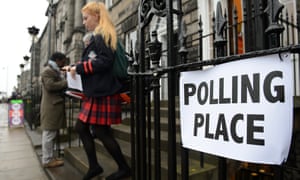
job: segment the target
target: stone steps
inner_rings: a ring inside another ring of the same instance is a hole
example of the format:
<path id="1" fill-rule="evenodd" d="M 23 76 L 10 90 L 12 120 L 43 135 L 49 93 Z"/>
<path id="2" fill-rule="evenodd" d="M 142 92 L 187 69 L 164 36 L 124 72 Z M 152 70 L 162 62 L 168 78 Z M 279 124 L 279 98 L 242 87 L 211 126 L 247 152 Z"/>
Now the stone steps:
<path id="1" fill-rule="evenodd" d="M 82 173 L 86 172 L 88 170 L 87 159 L 83 148 L 79 147 L 74 147 L 70 148 L 65 148 L 65 158 Z M 190 179 L 206 179 L 204 180 L 214 179 L 216 172 L 216 167 L 210 164 L 205 163 L 203 168 L 200 168 L 199 161 L 195 160 L 190 160 L 189 169 Z M 98 162 L 103 166 L 104 172 L 101 176 L 101 178 L 105 177 L 117 170 L 117 166 L 111 157 L 103 146 L 101 142 L 97 142 L 97 154 Z M 161 179 L 167 179 L 168 162 L 167 157 L 167 152 L 161 151 Z M 130 165 L 130 155 L 131 153 L 129 148 L 126 148 L 131 144 L 122 140 L 117 140 L 122 148 L 123 154 Z M 178 163 L 177 168 L 178 172 L 177 173 L 177 178 L 181 180 L 181 165 L 182 164 Z M 180 156 L 177 157 L 178 162 L 180 162 Z M 154 167 L 151 168 L 154 169 Z"/>
<path id="2" fill-rule="evenodd" d="M 82 173 L 82 177 L 88 170 L 88 165 L 87 158 L 85 152 L 82 147 L 73 147 L 71 148 L 65 148 L 64 153 L 65 151 L 64 156 L 67 161 L 81 173 Z M 117 170 L 117 166 L 111 158 L 112 157 L 104 155 L 100 152 L 97 152 L 97 156 L 99 164 L 103 167 L 104 171 L 101 175 L 95 178 L 92 179 L 96 180 L 100 180 L 103 179 L 112 173 Z"/>
<path id="3" fill-rule="evenodd" d="M 195 179 L 216 180 L 217 174 L 217 160 L 215 157 L 205 154 L 204 157 L 204 167 L 200 168 L 200 153 L 195 151 L 189 150 L 189 179 Z M 167 134 L 168 126 L 168 121 L 167 117 L 168 113 L 167 103 L 163 102 L 161 104 L 161 117 L 160 121 L 161 131 L 161 179 L 167 179 L 168 171 L 168 132 Z M 124 116 L 122 124 L 112 126 L 113 132 L 122 149 L 123 153 L 127 160 L 130 165 L 131 161 L 131 147 L 130 140 L 131 136 L 130 131 L 130 113 L 124 113 L 123 116 Z M 87 160 L 82 146 L 78 147 L 65 148 L 64 152 L 65 158 L 69 162 L 82 173 L 86 172 L 88 167 L 87 164 Z M 97 155 L 99 161 L 102 165 L 105 171 L 101 177 L 105 177 L 116 170 L 117 168 L 115 163 L 100 141 L 95 140 L 96 143 Z M 176 138 L 178 142 L 176 143 L 177 161 L 177 175 L 178 179 L 181 179 L 181 159 L 180 130 L 180 121 L 177 117 L 176 122 Z M 151 138 L 153 139 L 154 130 L 154 120 L 151 120 Z M 152 139 L 151 142 L 152 149 L 154 146 L 154 140 Z M 176 114 L 179 113 L 179 109 L 177 107 Z M 152 167 L 152 171 L 156 168 Z M 127 105 L 124 109 L 128 108 Z M 151 158 L 154 160 L 154 157 Z M 178 115 L 175 116 L 179 117 Z"/>
<path id="4" fill-rule="evenodd" d="M 122 124 L 114 126 L 111 127 L 113 127 L 113 131 L 116 138 L 126 140 L 126 141 L 130 141 L 130 132 L 129 119 L 125 119 Z M 168 147 L 168 136 L 167 131 L 168 127 L 168 121 L 166 118 L 162 117 L 161 120 L 161 150 L 163 151 L 167 151 Z M 176 136 L 176 138 L 178 141 L 176 144 L 177 155 L 178 154 L 180 154 L 181 144 L 180 145 L 180 140 L 181 138 L 179 133 L 180 131 L 180 127 L 179 120 L 177 120 L 176 123 L 176 131 L 178 132 Z M 205 154 L 204 159 L 205 162 L 208 162 L 213 164 L 217 164 L 218 162 L 217 158 L 208 154 Z M 196 151 L 190 150 L 189 152 L 190 158 L 197 159 L 199 159 L 200 153 Z M 152 128 L 152 130 L 152 136 L 154 133 Z M 152 144 L 154 147 L 154 141 L 152 140 L 153 141 Z M 152 127 L 154 123 L 152 120 Z"/>

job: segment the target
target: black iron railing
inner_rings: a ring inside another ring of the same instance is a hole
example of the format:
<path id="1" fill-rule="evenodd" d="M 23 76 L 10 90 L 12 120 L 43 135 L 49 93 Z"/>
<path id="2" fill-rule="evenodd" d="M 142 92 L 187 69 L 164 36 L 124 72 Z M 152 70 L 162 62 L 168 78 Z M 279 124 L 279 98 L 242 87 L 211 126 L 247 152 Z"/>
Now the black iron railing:
<path id="1" fill-rule="evenodd" d="M 176 143 L 181 141 L 176 136 L 176 91 L 178 83 L 178 74 L 183 71 L 200 70 L 204 67 L 235 61 L 239 61 L 248 58 L 277 53 L 290 52 L 296 55 L 300 53 L 300 46 L 294 41 L 282 41 L 288 38 L 295 39 L 294 35 L 299 27 L 291 22 L 287 17 L 279 23 L 279 16 L 284 8 L 278 1 L 272 0 L 268 1 L 265 7 L 261 7 L 254 12 L 250 13 L 244 12 L 244 20 L 240 22 L 237 21 L 237 10 L 233 10 L 233 23 L 229 24 L 226 14 L 223 16 L 221 2 L 218 3 L 216 13 L 213 19 L 214 26 L 209 34 L 203 35 L 203 25 L 201 15 L 199 18 L 199 38 L 194 39 L 187 41 L 188 37 L 191 37 L 196 34 L 187 34 L 185 30 L 185 24 L 182 20 L 181 1 L 177 1 L 179 9 L 173 10 L 173 1 L 165 1 L 145 0 L 140 2 L 139 21 L 138 52 L 136 53 L 132 69 L 129 73 L 132 77 L 132 85 L 133 89 L 132 98 L 134 100 L 131 111 L 132 155 L 133 160 L 132 164 L 135 173 L 133 179 L 161 179 L 161 163 L 160 144 L 161 140 L 160 133 L 160 88 L 161 90 L 160 80 L 163 76 L 168 78 L 167 88 L 168 93 L 168 179 L 173 180 L 177 179 L 177 158 Z M 246 53 L 238 54 L 238 37 L 237 30 L 238 26 L 250 27 L 252 23 L 262 23 L 259 28 L 265 28 L 263 33 L 266 35 L 260 42 L 254 42 L 260 46 L 249 47 L 248 41 L 250 42 L 255 35 L 255 31 L 248 30 L 244 37 Z M 152 32 L 152 41 L 146 41 L 146 37 L 149 33 L 148 26 L 153 16 L 157 16 L 166 18 L 167 24 L 167 31 L 166 50 L 160 50 L 161 42 L 158 42 L 156 31 Z M 189 149 L 181 148 L 180 159 L 181 163 L 181 179 L 189 179 Z M 203 60 L 203 40 L 206 38 L 213 38 L 212 44 L 214 59 Z M 225 158 L 219 158 L 218 169 L 218 179 L 227 180 L 227 163 Z M 179 22 L 179 38 L 178 43 L 173 37 L 174 32 L 173 19 L 174 14 L 178 16 Z M 161 67 L 159 62 L 162 52 L 167 59 L 167 66 Z M 278 167 L 276 172 L 272 177 L 281 179 L 283 167 Z M 189 50 L 195 47 L 198 43 L 198 56 L 190 55 Z M 200 153 L 200 162 L 199 166 L 203 167 L 204 158 L 203 153 Z M 153 136 L 150 132 L 152 127 L 149 124 L 152 118 L 154 119 Z M 148 142 L 154 140 L 154 148 Z M 150 114 L 149 109 L 153 109 L 154 114 Z M 148 90 L 153 92 L 151 98 Z M 154 154 L 150 153 L 152 148 L 154 149 Z M 152 169 L 151 165 L 152 159 L 154 164 Z M 154 103 L 148 103 L 151 99 Z M 229 41 L 229 37 L 234 38 Z M 173 50 L 178 48 L 178 52 Z M 294 57 L 296 62 L 298 57 Z"/>
<path id="2" fill-rule="evenodd" d="M 195 70 L 201 70 L 207 66 L 212 66 L 233 61 L 241 61 L 247 58 L 256 57 L 271 54 L 287 52 L 291 52 L 293 55 L 294 62 L 299 61 L 300 46 L 296 41 L 296 34 L 299 30 L 299 25 L 295 25 L 287 13 L 284 18 L 281 13 L 284 9 L 278 1 L 270 0 L 264 8 L 259 8 L 256 13 L 243 12 L 244 20 L 238 22 L 237 11 L 235 8 L 230 17 L 234 17 L 232 21 L 228 21 L 227 15 L 222 13 L 222 4 L 219 2 L 217 6 L 217 10 L 212 20 L 214 25 L 209 33 L 203 35 L 203 25 L 201 15 L 199 18 L 199 25 L 198 38 L 194 38 L 196 33 L 187 34 L 181 4 L 181 0 L 177 1 L 177 9 L 173 9 L 173 1 L 169 0 L 160 1 L 154 0 L 143 0 L 140 2 L 139 13 L 138 42 L 135 51 L 131 50 L 130 56 L 133 60 L 130 65 L 129 72 L 131 80 L 131 89 L 130 120 L 131 166 L 133 170 L 132 179 L 143 180 L 160 180 L 163 176 L 161 165 L 162 160 L 161 153 L 161 95 L 160 93 L 162 88 L 167 88 L 168 94 L 167 111 L 167 153 L 168 159 L 167 166 L 168 170 L 166 177 L 171 180 L 177 180 L 180 173 L 180 179 L 187 180 L 189 177 L 190 150 L 182 147 L 178 148 L 178 144 L 181 144 L 181 140 L 176 136 L 178 133 L 176 129 L 176 113 L 177 102 L 176 104 L 179 75 L 180 72 Z M 261 43 L 252 41 L 255 33 L 248 29 L 244 37 L 244 45 L 245 53 L 239 53 L 238 32 L 238 26 L 249 27 L 253 23 L 258 23 L 262 23 L 261 26 L 266 36 L 261 41 Z M 162 42 L 158 42 L 158 35 L 156 31 L 150 32 L 149 25 L 154 15 L 162 18 L 166 18 L 167 26 L 167 32 L 166 49 L 162 49 Z M 78 107 L 73 99 L 67 99 L 69 104 L 68 117 L 68 121 L 69 147 L 73 146 L 72 141 L 72 130 L 75 122 L 74 111 Z M 227 165 L 227 159 L 223 158 L 219 158 L 217 164 L 218 180 L 226 180 L 228 176 Z M 277 170 L 273 174 L 265 173 L 261 173 L 262 176 L 269 177 L 273 176 L 273 179 L 282 179 L 284 170 L 292 168 L 287 165 L 273 167 Z M 203 54 L 203 43 L 206 38 L 212 39 L 210 46 L 212 47 L 213 55 L 212 59 L 204 59 Z M 173 15 L 178 16 L 178 40 L 174 38 Z M 199 152 L 199 167 L 204 168 L 205 154 Z M 256 172 L 256 169 L 246 169 L 242 168 L 239 178 L 250 172 Z M 160 66 L 162 56 L 167 59 L 167 66 Z M 167 83 L 166 87 L 162 87 L 161 82 L 161 78 L 167 78 Z M 198 50 L 197 55 L 190 53 L 193 48 Z M 296 74 L 296 63 L 294 63 L 295 69 L 294 80 L 299 79 Z M 259 44 L 259 46 L 250 47 L 250 43 Z M 181 164 L 181 169 L 177 170 L 177 164 Z"/>

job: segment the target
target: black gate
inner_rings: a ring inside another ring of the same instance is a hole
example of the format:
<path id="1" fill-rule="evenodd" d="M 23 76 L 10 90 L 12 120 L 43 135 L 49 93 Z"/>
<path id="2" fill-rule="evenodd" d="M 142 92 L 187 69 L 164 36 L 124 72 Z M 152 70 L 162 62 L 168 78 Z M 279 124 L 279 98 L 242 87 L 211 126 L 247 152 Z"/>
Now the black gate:
<path id="1" fill-rule="evenodd" d="M 271 166 L 255 165 L 244 162 L 236 162 L 238 168 L 232 174 L 228 167 L 231 161 L 221 157 L 212 157 L 200 152 L 193 152 L 180 146 L 180 139 L 176 125 L 176 119 L 181 118 L 177 116 L 178 100 L 178 85 L 180 72 L 194 70 L 201 70 L 206 66 L 212 66 L 223 63 L 240 60 L 246 58 L 289 51 L 293 54 L 294 62 L 299 60 L 300 46 L 296 40 L 296 36 L 300 29 L 299 25 L 295 25 L 288 12 L 283 15 L 284 6 L 276 0 L 260 1 L 244 1 L 243 21 L 238 21 L 237 9 L 233 6 L 232 11 L 228 16 L 222 13 L 223 8 L 219 1 L 213 21 L 213 26 L 210 34 L 203 34 L 202 21 L 199 17 L 199 29 L 198 38 L 189 38 L 196 34 L 187 34 L 185 22 L 183 20 L 184 14 L 181 0 L 174 1 L 170 0 L 140 0 L 137 50 L 131 53 L 133 60 L 129 71 L 132 81 L 131 125 L 132 163 L 133 173 L 133 179 L 142 180 L 153 179 L 158 180 L 164 177 L 171 180 L 182 179 L 190 179 L 192 171 L 189 166 L 191 163 L 190 156 L 197 154 L 200 168 L 203 168 L 206 158 L 214 158 L 216 167 L 215 176 L 211 174 L 205 178 L 224 180 L 229 179 L 299 179 L 300 170 L 297 149 L 298 145 L 298 129 L 294 129 L 293 144 L 291 148 L 291 156 L 288 162 L 279 166 Z M 161 129 L 161 104 L 160 93 L 162 77 L 167 78 L 167 86 L 168 100 L 166 104 L 167 114 L 167 137 L 167 173 L 162 172 L 161 167 L 164 158 L 161 154 L 161 139 L 163 135 Z M 162 49 L 162 43 L 158 41 L 158 35 L 156 31 L 150 32 L 149 24 L 154 16 L 166 19 L 167 39 L 165 49 Z M 211 45 L 213 49 L 214 59 L 203 60 L 203 42 L 204 38 L 213 38 Z M 242 45 L 239 41 L 238 28 L 245 28 Z M 161 66 L 160 60 L 163 53 L 167 58 L 167 66 Z M 178 31 L 174 32 L 174 16 L 178 21 Z M 190 53 L 191 49 L 197 49 L 197 55 Z M 297 78 L 295 73 L 294 78 L 296 83 Z M 298 68 L 295 63 L 295 72 Z M 172 6 L 176 4 L 177 10 Z M 179 39 L 175 38 L 177 33 Z M 239 51 L 241 45 L 243 50 Z"/>

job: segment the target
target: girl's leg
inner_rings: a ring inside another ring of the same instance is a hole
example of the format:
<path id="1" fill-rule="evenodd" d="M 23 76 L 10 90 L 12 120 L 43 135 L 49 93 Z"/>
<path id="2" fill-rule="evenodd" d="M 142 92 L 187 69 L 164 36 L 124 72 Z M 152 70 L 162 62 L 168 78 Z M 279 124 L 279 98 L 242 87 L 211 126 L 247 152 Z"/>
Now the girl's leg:
<path id="1" fill-rule="evenodd" d="M 127 163 L 124 156 L 123 156 L 122 152 L 118 143 L 113 136 L 110 126 L 102 125 L 93 125 L 95 136 L 100 139 L 105 147 L 111 155 L 118 165 L 119 169 L 116 173 L 114 173 L 106 179 L 117 179 L 126 177 L 130 176 L 130 168 Z M 113 178 L 109 178 L 112 176 L 113 176 Z"/>
<path id="2" fill-rule="evenodd" d="M 88 160 L 89 165 L 89 169 L 87 173 L 84 177 L 84 179 L 90 179 L 95 176 L 102 173 L 103 171 L 102 167 L 98 164 L 96 153 L 94 140 L 90 132 L 89 126 L 91 126 L 89 124 L 81 122 L 79 119 L 76 124 L 75 128 L 79 135 L 84 147 Z"/>

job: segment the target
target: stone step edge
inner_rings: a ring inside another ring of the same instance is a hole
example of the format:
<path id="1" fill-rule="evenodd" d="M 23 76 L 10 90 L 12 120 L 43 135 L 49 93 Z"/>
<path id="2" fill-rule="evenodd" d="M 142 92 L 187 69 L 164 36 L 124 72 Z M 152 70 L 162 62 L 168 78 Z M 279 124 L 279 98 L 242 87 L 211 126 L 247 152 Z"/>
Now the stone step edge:
<path id="1" fill-rule="evenodd" d="M 85 156 L 85 151 L 84 153 L 83 147 L 74 147 L 70 148 L 66 148 L 65 151 L 65 159 L 69 161 L 76 168 L 83 173 L 85 173 L 88 169 L 87 160 Z M 199 179 L 197 177 L 201 176 L 210 177 L 215 175 L 217 170 L 216 166 L 206 163 L 204 164 L 204 168 L 199 167 L 199 162 L 198 162 L 194 160 L 190 160 L 189 175 L 190 177 Z M 106 176 L 111 173 L 117 168 L 116 165 L 112 166 L 110 162 L 110 165 L 106 164 L 105 166 L 103 163 L 103 167 L 105 170 L 103 176 Z M 161 171 L 163 178 L 167 173 L 167 162 L 163 161 L 162 161 L 161 165 L 162 171 Z M 104 155 L 105 156 L 109 158 L 113 161 L 111 158 L 100 152 L 97 152 L 98 161 L 103 162 Z M 177 176 L 181 178 L 181 173 L 180 168 L 181 170 L 181 166 L 180 162 L 177 166 Z"/>

